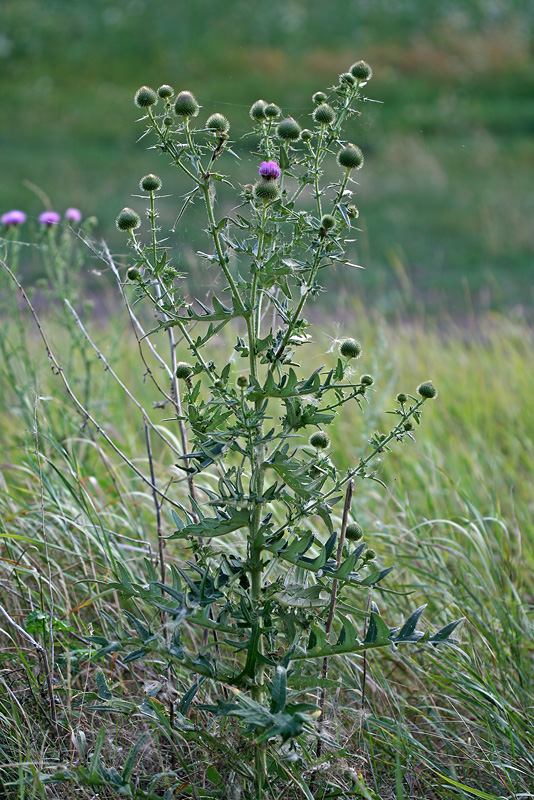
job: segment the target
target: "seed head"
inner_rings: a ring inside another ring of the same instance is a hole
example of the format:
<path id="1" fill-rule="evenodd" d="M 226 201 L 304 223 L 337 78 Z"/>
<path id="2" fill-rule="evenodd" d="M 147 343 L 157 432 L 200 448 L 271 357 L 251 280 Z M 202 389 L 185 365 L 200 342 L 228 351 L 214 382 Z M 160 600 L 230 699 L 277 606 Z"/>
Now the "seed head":
<path id="1" fill-rule="evenodd" d="M 369 81 L 373 75 L 372 70 L 369 64 L 362 60 L 360 60 L 352 65 L 350 68 L 350 72 L 355 79 L 359 81 Z"/>
<path id="2" fill-rule="evenodd" d="M 343 341 L 340 345 L 340 352 L 343 357 L 350 358 L 356 358 L 360 357 L 362 350 L 360 343 L 354 339 L 348 338 Z"/>
<path id="3" fill-rule="evenodd" d="M 140 216 L 133 210 L 131 208 L 125 207 L 118 216 L 116 220 L 116 225 L 119 230 L 124 231 L 134 230 L 140 226 Z"/>
<path id="4" fill-rule="evenodd" d="M 326 214 L 321 218 L 321 227 L 326 230 L 329 230 L 335 227 L 335 219 L 332 215 Z"/>
<path id="5" fill-rule="evenodd" d="M 140 188 L 144 191 L 153 192 L 157 191 L 161 188 L 162 184 L 161 179 L 157 176 L 153 174 L 150 174 L 143 177 L 140 182 Z"/>
<path id="6" fill-rule="evenodd" d="M 369 386 L 373 385 L 374 381 L 374 379 L 371 375 L 367 374 L 365 374 L 360 377 L 360 383 L 364 386 Z"/>
<path id="7" fill-rule="evenodd" d="M 281 172 L 280 166 L 274 161 L 265 161 L 260 164 L 259 171 L 260 176 L 265 180 L 274 180 L 279 179 Z"/>
<path id="8" fill-rule="evenodd" d="M 330 125 L 335 119 L 335 113 L 330 105 L 326 103 L 322 103 L 315 108 L 313 112 L 313 118 L 317 123 L 321 124 Z"/>
<path id="9" fill-rule="evenodd" d="M 127 271 L 127 278 L 132 281 L 136 280 L 140 277 L 140 273 L 138 268 L 136 267 L 130 267 Z"/>
<path id="10" fill-rule="evenodd" d="M 199 109 L 199 105 L 193 94 L 189 91 L 181 91 L 178 95 L 175 101 L 174 108 L 176 115 L 187 118 L 197 116 Z"/>
<path id="11" fill-rule="evenodd" d="M 39 218 L 39 222 L 43 225 L 49 227 L 53 225 L 59 224 L 61 217 L 57 212 L 51 211 L 45 211 L 40 214 Z"/>
<path id="12" fill-rule="evenodd" d="M 277 127 L 277 134 L 279 138 L 288 141 L 297 141 L 300 137 L 301 133 L 301 129 L 299 125 L 291 116 L 280 122 Z"/>
<path id="13" fill-rule="evenodd" d="M 24 212 L 17 210 L 12 210 L 5 213 L 1 216 L 0 221 L 4 226 L 8 227 L 12 227 L 24 224 L 27 218 L 26 214 Z"/>
<path id="14" fill-rule="evenodd" d="M 185 380 L 189 379 L 193 372 L 193 367 L 189 363 L 185 362 L 179 362 L 176 368 L 176 376 L 178 379 Z"/>
<path id="15" fill-rule="evenodd" d="M 327 100 L 327 96 L 324 92 L 320 91 L 316 92 L 312 97 L 313 102 L 317 105 L 319 105 L 323 103 Z"/>
<path id="16" fill-rule="evenodd" d="M 251 118 L 255 121 L 260 122 L 265 120 L 266 118 L 265 110 L 268 104 L 264 100 L 260 99 L 255 102 L 251 107 L 249 113 Z"/>
<path id="17" fill-rule="evenodd" d="M 417 391 L 423 398 L 430 399 L 434 399 L 437 395 L 437 390 L 434 386 L 431 381 L 422 383 L 417 389 Z"/>
<path id="18" fill-rule="evenodd" d="M 272 202 L 278 199 L 280 193 L 278 185 L 272 180 L 260 180 L 254 185 L 253 194 L 256 200 L 261 200 L 265 202 Z"/>
<path id="19" fill-rule="evenodd" d="M 135 104 L 140 108 L 148 107 L 154 105 L 157 101 L 157 96 L 154 90 L 147 86 L 143 86 L 138 89 L 135 95 L 134 100 Z"/>
<path id="20" fill-rule="evenodd" d="M 319 450 L 325 449 L 329 446 L 330 442 L 328 435 L 322 431 L 317 431 L 310 436 L 309 440 L 309 444 Z"/>
<path id="21" fill-rule="evenodd" d="M 350 541 L 356 541 L 360 540 L 363 536 L 363 530 L 361 526 L 357 523 L 351 523 L 347 525 L 345 536 Z"/>
<path id="22" fill-rule="evenodd" d="M 169 98 L 174 94 L 174 90 L 173 89 L 170 85 L 166 85 L 164 84 L 158 88 L 157 92 L 160 97 L 164 99 L 168 99 Z"/>
<path id="23" fill-rule="evenodd" d="M 343 167 L 349 169 L 359 169 L 363 166 L 364 160 L 363 154 L 360 148 L 353 144 L 349 144 L 339 151 L 337 157 L 338 164 Z"/>
<path id="24" fill-rule="evenodd" d="M 267 104 L 264 110 L 265 116 L 270 119 L 273 119 L 281 115 L 281 110 L 276 104 L 272 103 Z"/>
<path id="25" fill-rule="evenodd" d="M 208 119 L 206 123 L 206 128 L 217 133 L 221 133 L 225 134 L 229 131 L 230 125 L 229 121 L 223 114 L 219 113 L 213 113 Z"/>

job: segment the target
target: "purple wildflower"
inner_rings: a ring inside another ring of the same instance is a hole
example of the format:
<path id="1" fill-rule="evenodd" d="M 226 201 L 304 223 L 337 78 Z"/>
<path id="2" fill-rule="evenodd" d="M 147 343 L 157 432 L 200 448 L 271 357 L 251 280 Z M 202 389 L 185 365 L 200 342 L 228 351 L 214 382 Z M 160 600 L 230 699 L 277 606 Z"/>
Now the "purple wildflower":
<path id="1" fill-rule="evenodd" d="M 12 210 L 5 213 L 1 216 L 0 221 L 4 226 L 9 227 L 20 225 L 24 223 L 27 218 L 25 213 L 19 210 Z"/>
<path id="2" fill-rule="evenodd" d="M 51 211 L 45 211 L 40 214 L 39 218 L 39 222 L 43 225 L 49 226 L 54 225 L 59 223 L 61 218 L 57 212 Z"/>
<path id="3" fill-rule="evenodd" d="M 259 171 L 260 176 L 265 180 L 271 180 L 280 178 L 281 170 L 279 166 L 275 161 L 265 161 L 260 164 Z"/>
<path id="4" fill-rule="evenodd" d="M 74 207 L 70 207 L 65 211 L 64 216 L 65 220 L 72 223 L 76 225 L 80 223 L 82 219 L 82 214 L 80 210 Z"/>

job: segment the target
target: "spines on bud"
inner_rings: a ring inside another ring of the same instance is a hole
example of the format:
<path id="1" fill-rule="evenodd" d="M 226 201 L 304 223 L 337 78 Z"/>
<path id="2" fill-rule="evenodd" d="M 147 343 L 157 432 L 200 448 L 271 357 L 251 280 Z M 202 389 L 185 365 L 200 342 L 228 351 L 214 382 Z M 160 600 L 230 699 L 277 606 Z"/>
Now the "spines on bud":
<path id="1" fill-rule="evenodd" d="M 174 105 L 174 110 L 177 116 L 188 118 L 196 116 L 199 111 L 199 105 L 193 94 L 189 91 L 181 91 L 176 98 Z"/>
<path id="2" fill-rule="evenodd" d="M 363 154 L 360 148 L 353 144 L 349 144 L 341 149 L 338 153 L 337 160 L 339 165 L 347 169 L 359 169 L 363 166 L 364 160 Z"/>
<path id="3" fill-rule="evenodd" d="M 137 91 L 135 95 L 134 100 L 135 104 L 140 108 L 144 108 L 149 107 L 153 105 L 157 102 L 157 95 L 155 91 L 151 88 L 147 86 L 141 86 Z"/>
<path id="4" fill-rule="evenodd" d="M 157 191 L 161 188 L 162 184 L 161 179 L 157 176 L 153 174 L 150 174 L 143 177 L 140 182 L 140 188 L 144 191 L 153 192 Z"/>
<path id="5" fill-rule="evenodd" d="M 372 76 L 372 70 L 370 66 L 366 61 L 360 60 L 352 65 L 350 68 L 350 72 L 355 79 L 361 82 L 366 82 L 370 80 Z"/>
<path id="6" fill-rule="evenodd" d="M 422 397 L 426 399 L 434 399 L 437 395 L 437 390 L 431 381 L 421 383 L 417 389 L 418 394 Z"/>
<path id="7" fill-rule="evenodd" d="M 206 128 L 216 133 L 226 134 L 229 130 L 230 124 L 227 118 L 223 114 L 219 113 L 213 113 L 208 119 L 206 123 Z"/>
<path id="8" fill-rule="evenodd" d="M 340 353 L 343 357 L 348 358 L 359 358 L 361 354 L 362 350 L 360 343 L 352 338 L 349 338 L 340 343 Z"/>
<path id="9" fill-rule="evenodd" d="M 121 231 L 126 231 L 133 230 L 139 227 L 141 222 L 139 215 L 132 209 L 125 206 L 116 219 L 116 226 Z"/>
<path id="10" fill-rule="evenodd" d="M 292 117 L 288 117 L 280 122 L 277 127 L 277 134 L 279 138 L 285 141 L 297 141 L 300 137 L 301 133 L 301 129 L 298 123 Z"/>
<path id="11" fill-rule="evenodd" d="M 309 444 L 319 450 L 325 449 L 329 446 L 330 442 L 328 435 L 322 431 L 318 431 L 309 436 Z"/>

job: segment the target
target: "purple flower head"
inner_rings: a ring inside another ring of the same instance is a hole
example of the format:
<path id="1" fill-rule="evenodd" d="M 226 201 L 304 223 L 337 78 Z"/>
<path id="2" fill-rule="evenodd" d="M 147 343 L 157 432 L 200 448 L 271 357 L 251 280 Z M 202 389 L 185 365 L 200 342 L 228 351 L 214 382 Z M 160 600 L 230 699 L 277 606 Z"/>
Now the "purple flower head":
<path id="1" fill-rule="evenodd" d="M 4 226 L 9 227 L 20 225 L 24 223 L 27 218 L 25 213 L 19 210 L 12 210 L 5 213 L 1 216 L 0 221 Z"/>
<path id="2" fill-rule="evenodd" d="M 64 216 L 65 220 L 72 223 L 76 225 L 80 223 L 82 219 L 82 214 L 80 210 L 74 207 L 70 207 L 65 211 Z"/>
<path id="3" fill-rule="evenodd" d="M 259 173 L 262 178 L 266 180 L 279 179 L 281 172 L 281 170 L 278 164 L 274 161 L 265 161 L 260 164 Z"/>
<path id="4" fill-rule="evenodd" d="M 54 225 L 59 223 L 61 218 L 57 212 L 51 211 L 45 211 L 40 214 L 39 218 L 39 222 L 43 225 L 49 226 Z"/>

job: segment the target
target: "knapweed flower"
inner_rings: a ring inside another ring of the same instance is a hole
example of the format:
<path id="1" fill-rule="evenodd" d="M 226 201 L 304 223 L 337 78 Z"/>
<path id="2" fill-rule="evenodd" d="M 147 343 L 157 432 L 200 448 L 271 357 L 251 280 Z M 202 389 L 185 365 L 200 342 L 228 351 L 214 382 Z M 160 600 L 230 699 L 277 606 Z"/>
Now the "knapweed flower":
<path id="1" fill-rule="evenodd" d="M 281 173 L 281 170 L 278 164 L 274 161 L 265 161 L 260 164 L 259 171 L 260 176 L 265 180 L 275 180 L 279 178 Z"/>
<path id="2" fill-rule="evenodd" d="M 72 223 L 76 225 L 80 223 L 82 219 L 82 214 L 80 210 L 76 208 L 70 207 L 65 211 L 64 216 L 65 220 Z"/>
<path id="3" fill-rule="evenodd" d="M 39 221 L 41 224 L 49 227 L 53 225 L 59 224 L 61 219 L 60 215 L 56 212 L 52 211 L 46 211 L 41 213 L 39 217 Z"/>
<path id="4" fill-rule="evenodd" d="M 7 227 L 11 227 L 23 224 L 27 218 L 25 213 L 19 210 L 12 210 L 5 213 L 1 216 L 0 220 L 2 224 Z"/>

